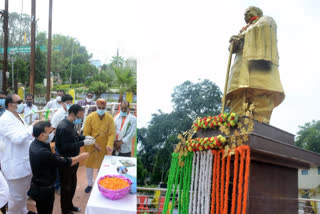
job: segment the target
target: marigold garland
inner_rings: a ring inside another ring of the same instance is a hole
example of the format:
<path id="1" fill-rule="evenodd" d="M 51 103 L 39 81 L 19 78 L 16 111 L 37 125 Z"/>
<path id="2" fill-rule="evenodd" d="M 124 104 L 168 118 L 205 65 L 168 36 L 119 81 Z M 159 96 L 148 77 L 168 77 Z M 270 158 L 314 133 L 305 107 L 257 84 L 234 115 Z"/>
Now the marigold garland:
<path id="1" fill-rule="evenodd" d="M 232 201 L 231 214 L 234 214 L 235 212 L 236 193 L 237 179 L 238 172 L 239 156 L 239 151 L 237 150 L 235 151 L 234 166 L 234 173 L 233 184 L 232 197 Z"/>
<path id="2" fill-rule="evenodd" d="M 223 204 L 224 194 L 224 186 L 225 170 L 225 160 L 227 160 L 223 157 L 222 156 L 221 163 L 222 161 L 221 174 L 221 182 L 220 186 L 221 184 L 220 191 L 220 213 L 223 214 L 223 208 L 224 202 Z"/>
<path id="3" fill-rule="evenodd" d="M 229 155 L 224 156 L 224 150 L 217 151 L 213 150 L 210 152 L 215 155 L 214 162 L 212 168 L 212 177 L 211 206 L 211 214 L 225 214 L 229 213 L 228 205 L 229 189 L 230 180 L 231 160 L 231 155 L 233 152 L 234 156 L 233 183 L 231 205 L 230 213 L 233 214 L 237 213 L 238 214 L 246 214 L 247 204 L 248 188 L 250 168 L 250 147 L 246 145 L 238 147 L 233 151 L 228 151 Z"/>
<path id="4" fill-rule="evenodd" d="M 188 151 L 192 152 L 201 151 L 212 149 L 222 149 L 226 143 L 226 138 L 221 135 L 217 135 L 219 136 L 210 137 L 190 139 L 187 142 L 186 140 L 186 144 Z"/>
<path id="5" fill-rule="evenodd" d="M 246 151 L 246 166 L 245 177 L 244 190 L 243 203 L 243 207 L 242 214 L 245 214 L 246 212 L 247 202 L 248 186 L 249 181 L 250 165 L 250 147 L 248 146 L 244 146 L 244 148 Z"/>
<path id="6" fill-rule="evenodd" d="M 243 151 L 243 147 L 239 147 L 240 157 L 240 164 L 239 175 L 238 192 L 238 199 L 237 214 L 240 214 L 241 212 L 241 207 L 242 203 L 240 202 L 242 202 L 241 198 L 242 200 L 243 183 L 243 178 L 244 164 L 245 152 Z"/>
<path id="7" fill-rule="evenodd" d="M 225 191 L 223 211 L 223 214 L 227 214 L 228 210 L 228 192 L 229 188 L 230 176 L 230 165 L 231 157 L 229 154 L 227 158 L 226 174 L 226 178 Z"/>
<path id="8" fill-rule="evenodd" d="M 194 123 L 193 122 L 192 128 L 195 132 L 200 130 L 203 129 L 214 129 L 222 126 L 229 127 L 233 127 L 237 124 L 239 116 L 237 115 L 233 112 L 229 113 L 226 113 L 220 114 L 217 116 L 211 116 L 197 119 Z"/>

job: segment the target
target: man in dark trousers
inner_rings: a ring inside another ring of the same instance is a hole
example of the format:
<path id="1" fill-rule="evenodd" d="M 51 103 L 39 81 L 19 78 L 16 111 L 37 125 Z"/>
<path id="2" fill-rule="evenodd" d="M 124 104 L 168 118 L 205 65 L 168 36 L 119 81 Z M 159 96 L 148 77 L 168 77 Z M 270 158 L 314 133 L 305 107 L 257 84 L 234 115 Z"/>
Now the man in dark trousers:
<path id="1" fill-rule="evenodd" d="M 68 113 L 68 117 L 60 122 L 56 130 L 56 146 L 58 153 L 65 157 L 74 157 L 79 155 L 80 151 L 80 147 L 87 145 L 92 145 L 95 141 L 93 137 L 89 136 L 79 136 L 75 129 L 75 125 L 77 125 L 81 122 L 84 115 L 84 110 L 79 104 L 74 104 L 69 108 Z M 77 183 L 77 175 L 78 163 L 72 166 L 67 166 L 59 168 L 60 179 L 61 185 L 61 204 L 62 214 L 72 214 L 74 210 L 74 212 L 80 212 L 80 208 L 73 206 L 72 200 L 74 196 Z"/>
<path id="2" fill-rule="evenodd" d="M 30 164 L 31 166 L 33 177 L 32 175 L 31 187 L 29 193 L 30 196 L 36 201 L 36 205 L 38 214 L 52 214 L 54 202 L 54 187 L 56 176 L 56 167 L 70 167 L 87 158 L 90 155 L 87 153 L 83 153 L 77 156 L 71 158 L 67 157 L 62 157 L 59 155 L 51 152 L 50 143 L 53 137 L 53 129 L 50 122 L 45 121 L 41 121 L 34 125 L 33 130 L 33 135 L 35 139 L 31 144 L 29 151 Z"/>

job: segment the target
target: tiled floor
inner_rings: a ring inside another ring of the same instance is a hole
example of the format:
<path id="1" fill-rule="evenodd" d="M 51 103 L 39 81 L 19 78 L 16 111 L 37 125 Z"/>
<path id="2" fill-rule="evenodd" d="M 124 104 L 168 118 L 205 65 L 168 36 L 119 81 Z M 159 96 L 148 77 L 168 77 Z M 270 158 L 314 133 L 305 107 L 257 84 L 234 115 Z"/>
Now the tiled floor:
<path id="1" fill-rule="evenodd" d="M 85 193 L 84 190 L 86 188 L 87 184 L 86 173 L 86 169 L 84 166 L 80 166 L 77 173 L 78 177 L 76 192 L 73 201 L 74 205 L 80 207 L 82 211 L 77 214 L 84 214 L 85 212 L 86 205 L 89 198 L 90 194 Z M 56 194 L 55 193 L 55 198 L 53 214 L 61 214 L 60 201 L 60 195 Z M 33 200 L 28 200 L 28 210 L 36 212 L 36 208 L 35 203 Z M 97 170 L 94 170 L 94 180 L 96 177 Z"/>

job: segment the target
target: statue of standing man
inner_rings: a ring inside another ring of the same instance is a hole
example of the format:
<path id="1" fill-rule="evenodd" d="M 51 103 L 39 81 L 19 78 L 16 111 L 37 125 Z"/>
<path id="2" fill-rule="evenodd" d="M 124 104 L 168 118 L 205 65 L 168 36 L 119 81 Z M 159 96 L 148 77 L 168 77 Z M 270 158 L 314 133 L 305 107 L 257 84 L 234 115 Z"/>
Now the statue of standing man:
<path id="1" fill-rule="evenodd" d="M 252 6 L 245 10 L 244 18 L 247 24 L 240 32 L 237 36 L 232 36 L 230 40 L 233 44 L 233 48 L 232 52 L 236 54 L 231 70 L 227 88 L 226 100 L 231 110 L 241 116 L 245 115 L 245 109 L 243 108 L 243 104 L 248 103 L 247 105 L 254 104 L 255 108 L 253 114 L 254 118 L 260 122 L 269 123 L 273 108 L 277 106 L 283 101 L 285 96 L 280 79 L 278 68 L 279 64 L 279 59 L 277 47 L 277 26 L 272 17 L 264 16 L 261 9 Z"/>

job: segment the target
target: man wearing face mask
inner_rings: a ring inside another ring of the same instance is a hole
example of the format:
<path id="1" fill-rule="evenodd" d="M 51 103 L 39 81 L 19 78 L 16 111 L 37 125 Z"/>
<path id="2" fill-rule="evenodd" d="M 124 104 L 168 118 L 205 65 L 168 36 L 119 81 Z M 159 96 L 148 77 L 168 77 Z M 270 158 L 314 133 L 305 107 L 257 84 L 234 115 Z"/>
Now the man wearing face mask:
<path id="1" fill-rule="evenodd" d="M 66 93 L 62 90 L 58 90 L 57 92 L 57 96 L 56 99 L 49 101 L 44 108 L 44 109 L 48 109 L 52 110 L 55 109 L 59 109 L 61 106 L 62 96 L 66 95 L 64 94 Z"/>
<path id="2" fill-rule="evenodd" d="M 67 94 L 63 96 L 62 97 L 61 102 L 62 100 L 61 107 L 57 110 L 59 111 L 55 112 L 51 120 L 52 126 L 55 130 L 57 128 L 60 122 L 68 116 L 68 110 L 72 104 L 73 97 L 71 95 Z"/>
<path id="3" fill-rule="evenodd" d="M 1 116 L 5 111 L 5 102 L 6 94 L 4 92 L 0 91 L 0 118 Z"/>
<path id="4" fill-rule="evenodd" d="M 25 102 L 24 115 L 24 119 L 27 124 L 32 124 L 32 122 L 39 119 L 39 117 L 37 113 L 34 113 L 38 111 L 38 107 L 33 104 L 33 100 L 34 98 L 32 94 L 28 94 L 25 96 L 26 104 Z M 33 115 L 31 116 L 27 116 L 31 114 Z"/>
<path id="5" fill-rule="evenodd" d="M 85 151 L 91 153 L 86 163 L 87 170 L 87 174 L 88 186 L 86 187 L 85 192 L 88 193 L 91 191 L 93 184 L 93 169 L 99 169 L 105 155 L 111 155 L 115 136 L 115 128 L 113 119 L 111 115 L 107 113 L 105 109 L 107 103 L 105 99 L 100 98 L 96 102 L 97 111 L 90 114 L 87 118 L 84 125 L 83 134 L 86 136 L 92 136 L 96 137 L 96 142 L 99 146 L 98 150 L 92 146 L 85 146 Z"/>
<path id="6" fill-rule="evenodd" d="M 86 95 L 86 98 L 83 100 L 78 101 L 78 103 L 77 104 L 81 106 L 94 105 L 95 105 L 95 102 L 93 100 L 93 94 L 92 92 L 88 92 Z M 91 107 L 90 109 L 89 107 L 88 114 L 88 115 L 93 112 L 97 110 L 96 109 L 95 107 Z"/>
<path id="7" fill-rule="evenodd" d="M 63 157 L 57 154 L 51 152 L 50 145 L 54 135 L 50 122 L 45 121 L 41 121 L 33 127 L 33 135 L 36 139 L 31 144 L 29 152 L 31 169 L 33 174 L 32 179 L 30 191 L 30 196 L 36 201 L 36 205 L 38 214 L 51 214 L 53 209 L 54 199 L 54 186 L 56 175 L 56 168 L 65 167 L 70 167 L 87 158 L 90 155 L 87 153 L 83 153 L 77 156 L 69 158 L 70 157 Z"/>
<path id="8" fill-rule="evenodd" d="M 24 105 L 22 99 L 16 94 L 6 96 L 5 103 L 6 111 L 0 118 L 0 140 L 5 144 L 4 151 L 0 153 L 1 169 L 9 187 L 8 214 L 24 214 L 28 213 L 26 204 L 27 200 L 27 192 L 30 186 L 31 177 L 32 175 L 29 160 L 29 148 L 33 139 L 32 132 L 32 126 L 28 126 L 19 114 L 24 110 Z"/>
<path id="9" fill-rule="evenodd" d="M 121 106 L 121 110 L 119 114 L 115 116 L 114 121 L 115 125 L 116 135 L 114 143 L 114 148 L 113 155 L 115 155 L 129 157 L 131 156 L 131 150 L 132 140 L 135 135 L 136 131 L 136 117 L 133 115 L 129 113 L 129 105 L 130 105 L 128 101 L 122 101 Z"/>
<path id="10" fill-rule="evenodd" d="M 84 114 L 84 110 L 81 106 L 77 104 L 73 104 L 69 109 L 67 118 L 62 120 L 58 126 L 56 130 L 56 147 L 60 154 L 64 157 L 74 157 L 79 155 L 80 151 L 80 147 L 87 145 L 91 145 L 95 143 L 94 137 L 88 136 L 79 136 L 75 129 L 75 125 L 78 125 L 82 120 Z M 77 183 L 77 175 L 78 163 L 73 166 L 67 166 L 59 168 L 60 179 L 61 183 L 61 204 L 62 214 L 69 214 L 74 212 L 78 212 L 81 210 L 79 208 L 74 206 L 72 202 L 74 195 Z"/>

